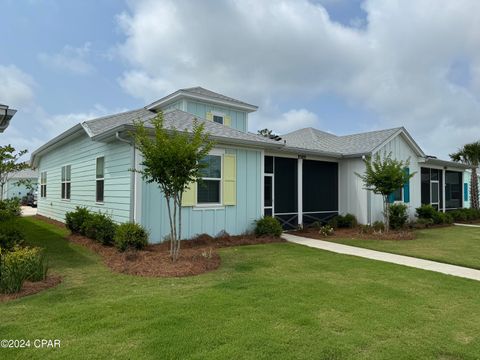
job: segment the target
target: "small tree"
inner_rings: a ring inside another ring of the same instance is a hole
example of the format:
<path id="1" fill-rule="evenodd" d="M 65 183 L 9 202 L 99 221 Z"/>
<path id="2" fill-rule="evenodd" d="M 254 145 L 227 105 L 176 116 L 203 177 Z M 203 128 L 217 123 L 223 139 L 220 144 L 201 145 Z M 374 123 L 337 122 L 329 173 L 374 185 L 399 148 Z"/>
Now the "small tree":
<path id="1" fill-rule="evenodd" d="M 165 129 L 163 115 L 161 111 L 150 123 L 153 127 L 147 126 L 142 122 L 135 122 L 135 130 L 132 134 L 137 149 L 143 154 L 142 169 L 132 169 L 135 171 L 141 173 L 144 180 L 148 183 L 156 182 L 166 200 L 170 226 L 170 255 L 174 262 L 178 259 L 180 248 L 182 217 L 181 206 L 184 192 L 194 183 L 201 179 L 201 171 L 206 165 L 200 161 L 210 152 L 214 144 L 204 130 L 204 124 L 194 121 L 192 132 L 179 131 L 174 128 Z"/>
<path id="2" fill-rule="evenodd" d="M 415 175 L 415 173 L 409 174 L 404 170 L 409 164 L 409 160 L 404 161 L 392 159 L 391 153 L 383 155 L 383 159 L 378 152 L 374 157 L 366 157 L 364 160 L 366 167 L 365 173 L 363 175 L 356 173 L 362 180 L 366 189 L 382 196 L 383 200 L 383 212 L 386 231 L 389 229 L 390 205 L 389 196 L 398 189 L 402 187 L 406 183 Z"/>
<path id="3" fill-rule="evenodd" d="M 463 148 L 459 149 L 456 153 L 450 154 L 451 159 L 456 162 L 460 162 L 470 166 L 472 174 L 471 173 L 470 192 L 470 207 L 474 209 L 480 209 L 479 198 L 478 176 L 477 171 L 478 167 L 480 163 L 480 141 L 464 145 Z"/>
<path id="4" fill-rule="evenodd" d="M 19 161 L 22 156 L 26 154 L 29 150 L 23 150 L 16 152 L 15 148 L 9 144 L 5 146 L 0 146 L 0 200 L 3 200 L 4 187 L 7 182 L 16 172 L 29 168 L 29 163 Z"/>
<path id="5" fill-rule="evenodd" d="M 274 130 L 270 130 L 267 128 L 265 128 L 257 131 L 258 135 L 260 135 L 267 138 L 272 139 L 276 139 L 279 137 L 272 131 Z"/>

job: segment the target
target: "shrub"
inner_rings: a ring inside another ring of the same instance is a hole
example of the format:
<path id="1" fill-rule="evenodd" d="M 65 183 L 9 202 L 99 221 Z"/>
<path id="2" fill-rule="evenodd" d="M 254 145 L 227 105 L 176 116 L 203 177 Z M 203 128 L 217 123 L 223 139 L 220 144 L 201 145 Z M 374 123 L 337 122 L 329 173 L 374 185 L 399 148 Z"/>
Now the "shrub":
<path id="1" fill-rule="evenodd" d="M 283 230 L 281 224 L 277 219 L 272 217 L 266 216 L 256 221 L 255 232 L 256 236 L 273 236 L 278 237 L 282 234 Z"/>
<path id="2" fill-rule="evenodd" d="M 469 208 L 464 208 L 466 209 L 459 209 L 449 212 L 449 213 L 452 217 L 454 221 L 463 222 L 479 220 L 480 218 L 480 210 L 473 209 Z"/>
<path id="3" fill-rule="evenodd" d="M 13 249 L 17 245 L 21 245 L 25 239 L 25 235 L 23 231 L 18 224 L 16 220 L 12 219 L 4 221 L 0 221 L 0 248 L 8 251 Z"/>
<path id="4" fill-rule="evenodd" d="M 352 228 L 356 227 L 358 223 L 356 217 L 352 214 L 348 213 L 344 215 L 338 215 L 331 219 L 328 224 L 334 228 Z"/>
<path id="5" fill-rule="evenodd" d="M 88 218 L 92 216 L 92 213 L 85 207 L 78 207 L 78 205 L 74 211 L 65 213 L 66 227 L 73 233 L 85 235 L 82 231 L 83 225 Z"/>
<path id="6" fill-rule="evenodd" d="M 406 224 L 408 219 L 408 215 L 407 211 L 408 209 L 407 205 L 399 203 L 397 204 L 391 204 L 389 208 L 390 224 L 389 224 L 391 229 L 395 230 L 402 229 Z"/>
<path id="7" fill-rule="evenodd" d="M 334 229 L 329 225 L 323 225 L 325 226 L 321 226 L 319 230 L 319 234 L 326 237 L 334 234 Z"/>
<path id="8" fill-rule="evenodd" d="M 1 200 L 0 203 L 0 221 L 7 221 L 13 219 L 11 218 L 19 217 L 21 214 L 20 200 L 17 198 L 12 199 Z"/>
<path id="9" fill-rule="evenodd" d="M 104 245 L 109 245 L 113 243 L 117 226 L 114 222 L 108 215 L 99 213 L 94 213 L 87 216 L 81 227 L 81 233 L 90 238 L 98 241 Z"/>
<path id="10" fill-rule="evenodd" d="M 375 221 L 372 225 L 373 230 L 376 232 L 383 232 L 385 229 L 385 224 L 381 221 Z"/>
<path id="11" fill-rule="evenodd" d="M 435 224 L 451 224 L 455 221 L 450 213 L 437 212 L 433 220 Z"/>
<path id="12" fill-rule="evenodd" d="M 0 292 L 7 293 L 14 293 L 20 291 L 25 280 L 34 281 L 45 280 L 48 268 L 43 251 L 39 248 L 21 247 L 15 247 L 12 251 L 2 254 L 2 261 L 0 265 L 1 276 L 0 279 Z"/>
<path id="13" fill-rule="evenodd" d="M 421 207 L 417 208 L 416 209 L 416 216 L 420 219 L 434 219 L 435 215 L 438 211 L 431 205 L 422 205 Z"/>
<path id="14" fill-rule="evenodd" d="M 114 242 L 117 249 L 123 252 L 129 249 L 133 249 L 140 250 L 144 248 L 148 245 L 148 233 L 141 225 L 134 223 L 123 223 L 117 227 L 114 238 Z"/>
<path id="15" fill-rule="evenodd" d="M 359 232 L 362 234 L 371 234 L 375 231 L 373 226 L 372 225 L 364 224 L 366 225 L 360 224 L 359 227 Z"/>
<path id="16" fill-rule="evenodd" d="M 417 221 L 412 224 L 412 227 L 417 228 L 425 228 L 429 227 L 434 224 L 434 221 L 432 219 L 422 218 L 418 218 Z"/>

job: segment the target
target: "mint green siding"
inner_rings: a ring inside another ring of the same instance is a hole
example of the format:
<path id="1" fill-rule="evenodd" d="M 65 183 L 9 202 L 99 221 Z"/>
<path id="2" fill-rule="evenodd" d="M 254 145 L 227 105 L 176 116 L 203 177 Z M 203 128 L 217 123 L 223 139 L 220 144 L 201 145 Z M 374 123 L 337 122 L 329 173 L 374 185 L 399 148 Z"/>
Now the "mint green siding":
<path id="1" fill-rule="evenodd" d="M 172 103 L 164 107 L 162 110 L 165 112 L 169 110 L 176 109 L 185 111 L 185 100 L 182 99 Z"/>
<path id="2" fill-rule="evenodd" d="M 246 132 L 248 127 L 247 120 L 247 114 L 246 112 L 227 107 L 223 107 L 206 103 L 199 102 L 190 100 L 186 100 L 186 111 L 202 118 L 206 117 L 207 112 L 215 112 L 222 113 L 231 117 L 231 126 L 236 129 L 242 131 Z"/>
<path id="3" fill-rule="evenodd" d="M 38 172 L 47 171 L 47 198 L 41 198 L 39 190 L 38 203 L 38 213 L 60 221 L 64 221 L 65 212 L 73 210 L 77 206 L 85 206 L 92 210 L 110 214 L 116 222 L 124 222 L 129 221 L 131 204 L 130 198 L 131 190 L 131 172 L 127 170 L 132 168 L 132 149 L 130 145 L 122 142 L 105 143 L 92 141 L 86 134 L 82 135 L 51 151 L 41 157 L 38 167 Z M 105 163 L 104 204 L 96 203 L 96 157 L 105 157 Z M 71 165 L 71 200 L 61 200 L 61 166 Z"/>
<path id="4" fill-rule="evenodd" d="M 206 233 L 213 236 L 224 230 L 231 234 L 240 234 L 253 229 L 254 221 L 261 217 L 261 152 L 256 150 L 238 149 L 226 149 L 225 153 L 236 154 L 237 176 L 237 205 L 214 208 L 200 208 L 184 207 L 182 211 L 183 220 L 182 238 L 190 238 L 197 234 Z M 150 231 L 150 242 L 161 242 L 170 231 L 166 203 L 157 185 L 142 183 L 142 224 Z"/>

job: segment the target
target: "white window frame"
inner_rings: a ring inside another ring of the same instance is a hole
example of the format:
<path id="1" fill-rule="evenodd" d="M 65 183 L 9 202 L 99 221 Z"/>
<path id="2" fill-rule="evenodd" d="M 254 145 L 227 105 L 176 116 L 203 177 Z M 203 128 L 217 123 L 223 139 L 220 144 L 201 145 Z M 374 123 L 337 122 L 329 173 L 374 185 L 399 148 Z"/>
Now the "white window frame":
<path id="1" fill-rule="evenodd" d="M 103 205 L 105 200 L 105 156 L 103 155 L 101 156 L 96 157 L 95 162 L 95 200 L 96 204 L 100 204 Z M 97 163 L 99 158 L 103 158 L 103 177 L 98 179 L 97 174 Z M 102 201 L 98 201 L 98 192 L 97 194 L 98 189 L 97 185 L 98 181 L 103 181 L 103 188 Z"/>
<path id="2" fill-rule="evenodd" d="M 40 173 L 40 198 L 46 198 L 47 196 L 47 171 L 44 171 Z"/>
<path id="3" fill-rule="evenodd" d="M 196 204 L 195 208 L 219 208 L 223 207 L 223 186 L 224 168 L 224 164 L 223 159 L 226 151 L 218 149 L 214 149 L 207 155 L 215 156 L 219 156 L 221 165 L 221 174 L 220 178 L 201 178 L 204 180 L 211 180 L 220 181 L 220 190 L 219 203 L 200 203 L 198 200 L 199 191 L 198 190 L 199 184 L 197 184 Z"/>
<path id="4" fill-rule="evenodd" d="M 224 125 L 225 123 L 225 118 L 226 114 L 220 112 L 214 111 L 212 111 L 212 121 L 218 124 Z M 216 117 L 221 117 L 223 122 L 219 123 L 214 120 L 216 115 Z"/>
<path id="5" fill-rule="evenodd" d="M 65 201 L 70 201 L 71 199 L 71 194 L 72 184 L 71 186 L 72 180 L 71 182 L 72 175 L 71 168 L 72 170 L 71 164 L 66 164 L 61 167 L 61 189 L 60 196 L 61 194 L 61 199 Z M 67 180 L 67 167 L 70 167 L 70 180 Z M 67 195 L 67 184 L 70 184 L 70 193 L 68 198 L 66 197 Z M 65 167 L 65 180 L 63 180 L 62 176 L 63 170 Z M 65 197 L 62 196 L 62 191 L 64 191 Z"/>
<path id="6" fill-rule="evenodd" d="M 399 189 L 401 193 L 401 199 L 399 200 L 394 199 L 394 203 L 404 203 L 404 190 L 403 186 L 399 188 Z"/>

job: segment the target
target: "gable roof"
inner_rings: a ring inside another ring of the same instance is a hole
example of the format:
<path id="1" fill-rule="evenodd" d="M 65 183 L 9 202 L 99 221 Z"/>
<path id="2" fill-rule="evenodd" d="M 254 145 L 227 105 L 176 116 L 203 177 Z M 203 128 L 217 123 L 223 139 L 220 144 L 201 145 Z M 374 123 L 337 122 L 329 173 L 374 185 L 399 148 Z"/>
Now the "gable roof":
<path id="1" fill-rule="evenodd" d="M 26 169 L 13 173 L 12 174 L 9 178 L 12 179 L 25 179 L 38 178 L 38 172 L 34 170 L 30 169 Z"/>
<path id="2" fill-rule="evenodd" d="M 248 133 L 204 119 L 187 112 L 175 108 L 164 113 L 164 128 L 190 132 L 193 130 L 195 121 L 204 124 L 206 132 L 216 141 L 221 142 L 234 143 L 264 147 L 281 147 L 283 144 L 271 139 L 256 134 Z M 87 128 L 90 136 L 95 140 L 99 140 L 113 135 L 117 132 L 133 129 L 133 121 L 138 120 L 143 121 L 147 127 L 154 128 L 149 121 L 157 115 L 149 110 L 141 109 L 130 112 L 124 113 L 109 117 L 92 120 L 84 123 L 83 126 Z"/>
<path id="3" fill-rule="evenodd" d="M 183 97 L 207 101 L 221 105 L 232 106 L 250 112 L 255 111 L 259 108 L 254 105 L 223 95 L 198 86 L 194 87 L 181 89 L 158 100 L 145 107 L 148 110 L 155 110 L 167 105 Z"/>
<path id="4" fill-rule="evenodd" d="M 287 147 L 302 148 L 324 152 L 332 152 L 342 156 L 349 157 L 372 153 L 379 148 L 396 135 L 402 134 L 414 149 L 415 149 L 419 156 L 424 156 L 423 152 L 414 141 L 408 133 L 403 127 L 389 129 L 339 136 L 312 128 L 306 128 L 295 131 L 282 136 L 282 139 L 286 140 Z"/>

